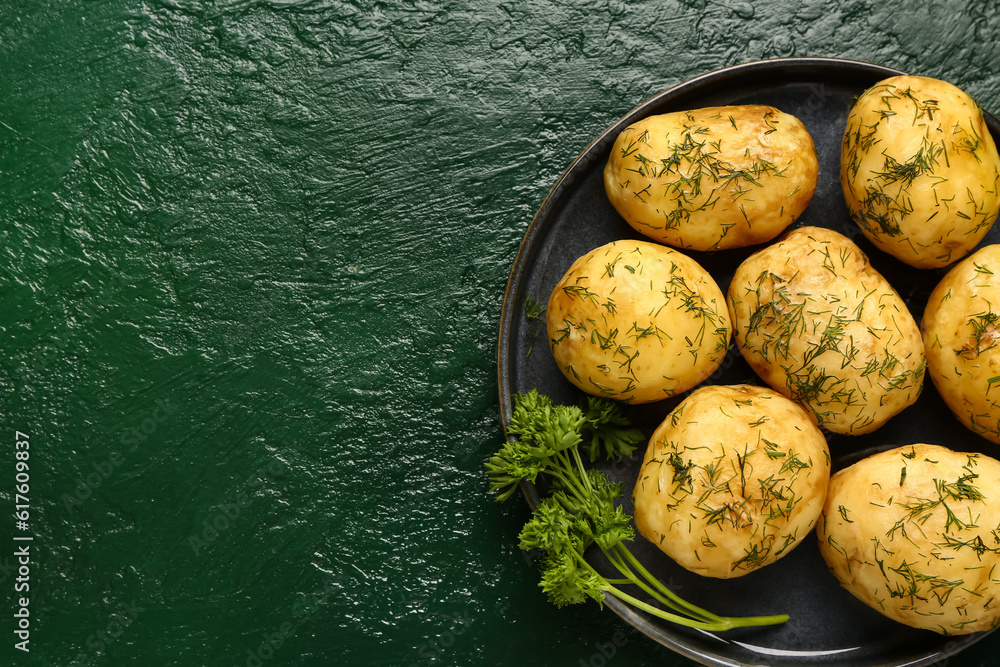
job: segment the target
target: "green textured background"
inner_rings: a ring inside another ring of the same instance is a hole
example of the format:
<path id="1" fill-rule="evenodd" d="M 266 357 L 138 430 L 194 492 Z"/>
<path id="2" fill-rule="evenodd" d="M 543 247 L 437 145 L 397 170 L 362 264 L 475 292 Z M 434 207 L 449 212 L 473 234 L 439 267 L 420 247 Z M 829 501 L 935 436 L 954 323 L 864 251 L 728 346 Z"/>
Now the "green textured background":
<path id="1" fill-rule="evenodd" d="M 616 648 L 607 665 L 690 665 L 594 606 L 557 610 L 537 591 L 535 567 L 514 547 L 524 503 L 499 506 L 488 498 L 480 464 L 501 442 L 494 358 L 499 314 L 508 272 L 533 213 L 564 168 L 600 132 L 641 101 L 687 78 L 725 65 L 778 56 L 841 56 L 952 80 L 996 114 L 1000 108 L 998 3 L 886 3 L 879 0 L 747 2 L 413 2 L 113 0 L 106 2 L 3 2 L 0 17 L 0 498 L 12 507 L 15 430 L 30 433 L 32 489 L 31 654 L 14 652 L 12 546 L 0 549 L 2 661 L 22 665 L 425 665 L 600 664 L 609 645 Z M 1000 638 L 989 638 L 948 664 L 990 665 Z M 3 535 L 15 529 L 4 510 Z"/>

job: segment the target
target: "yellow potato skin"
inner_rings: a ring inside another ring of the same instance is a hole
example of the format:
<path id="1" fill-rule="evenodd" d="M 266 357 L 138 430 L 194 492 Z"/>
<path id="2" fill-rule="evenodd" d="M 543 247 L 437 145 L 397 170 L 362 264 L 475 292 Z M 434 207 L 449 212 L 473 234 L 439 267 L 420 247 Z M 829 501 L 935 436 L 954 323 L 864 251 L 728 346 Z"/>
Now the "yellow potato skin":
<path id="1" fill-rule="evenodd" d="M 923 384 L 925 361 L 919 328 L 903 301 L 887 281 L 871 267 L 865 254 L 845 236 L 825 228 L 801 227 L 747 258 L 736 270 L 727 295 L 737 345 L 745 360 L 768 385 L 808 408 L 822 427 L 839 434 L 864 434 L 875 430 L 918 398 Z"/>
<path id="2" fill-rule="evenodd" d="M 641 534 L 687 570 L 712 578 L 736 578 L 767 566 L 790 552 L 814 527 L 826 496 L 830 471 L 830 459 L 825 437 L 803 408 L 771 389 L 746 385 L 706 386 L 695 390 L 664 420 L 651 437 L 633 493 L 635 525 Z"/>
<path id="3" fill-rule="evenodd" d="M 613 206 L 634 229 L 653 239 L 682 249 L 709 250 L 742 247 L 771 240 L 791 224 L 805 210 L 816 188 L 819 167 L 812 138 L 799 119 L 766 105 L 734 105 L 655 115 L 641 120 L 623 130 L 616 139 L 604 171 L 605 190 Z"/>
<path id="4" fill-rule="evenodd" d="M 979 107 L 964 91 L 949 83 L 928 77 L 899 76 L 885 79 L 863 93 L 850 110 L 842 144 L 840 178 L 847 208 L 866 237 L 882 250 L 917 268 L 943 267 L 965 256 L 983 239 L 1000 213 L 1000 156 Z"/>
<path id="5" fill-rule="evenodd" d="M 959 453 L 937 445 L 915 444 L 872 455 L 834 475 L 816 531 L 822 556 L 843 587 L 872 608 L 901 623 L 947 635 L 959 635 L 993 629 L 1000 623 L 1000 569 L 996 565 L 1000 551 L 997 536 L 1000 525 L 1000 462 L 982 455 Z"/>
<path id="6" fill-rule="evenodd" d="M 1000 324 L 1000 245 L 988 245 L 958 263 L 948 272 L 931 293 L 921 323 L 921 327 L 928 364 L 928 372 L 937 390 L 956 417 L 968 428 L 995 443 L 1000 442 Z"/>
<path id="7" fill-rule="evenodd" d="M 647 403 L 667 398 L 693 387 L 713 373 L 724 358 L 731 338 L 731 327 L 723 293 L 707 271 L 682 252 L 646 241 L 616 241 L 591 251 L 575 261 L 550 294 L 546 311 L 547 332 L 553 357 L 567 379 L 586 393 L 631 403 Z"/>

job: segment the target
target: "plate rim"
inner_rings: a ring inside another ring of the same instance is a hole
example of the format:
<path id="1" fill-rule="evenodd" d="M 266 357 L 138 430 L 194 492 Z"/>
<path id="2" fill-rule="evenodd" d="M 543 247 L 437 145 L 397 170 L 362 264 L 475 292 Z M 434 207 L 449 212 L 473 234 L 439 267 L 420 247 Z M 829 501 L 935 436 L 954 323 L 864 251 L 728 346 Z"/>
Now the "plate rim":
<path id="1" fill-rule="evenodd" d="M 884 78 L 912 73 L 869 61 L 833 57 L 811 56 L 775 58 L 749 61 L 714 69 L 682 81 L 650 97 L 632 108 L 585 146 L 563 171 L 545 195 L 525 231 L 512 265 L 503 297 L 498 334 L 496 355 L 501 425 L 505 440 L 509 439 L 507 432 L 512 407 L 509 371 L 512 357 L 509 344 L 516 307 L 514 293 L 526 271 L 526 258 L 540 235 L 542 221 L 554 207 L 555 202 L 569 179 L 591 155 L 595 146 L 620 133 L 622 129 L 670 100 L 716 84 L 723 80 L 742 77 L 754 73 L 794 70 L 802 74 L 814 71 L 834 73 L 839 76 L 853 73 Z M 676 637 L 669 636 L 663 628 L 650 622 L 627 604 L 612 596 L 607 596 L 603 604 L 634 628 L 653 640 L 679 654 L 708 667 L 747 667 L 748 663 L 736 662 L 703 653 Z M 986 631 L 952 638 L 943 650 L 915 659 L 885 663 L 882 667 L 922 667 L 955 655 L 994 632 Z M 538 505 L 539 497 L 534 484 L 522 480 L 519 488 L 532 511 Z M 996 129 L 1000 123 L 987 110 L 981 109 L 988 123 Z"/>

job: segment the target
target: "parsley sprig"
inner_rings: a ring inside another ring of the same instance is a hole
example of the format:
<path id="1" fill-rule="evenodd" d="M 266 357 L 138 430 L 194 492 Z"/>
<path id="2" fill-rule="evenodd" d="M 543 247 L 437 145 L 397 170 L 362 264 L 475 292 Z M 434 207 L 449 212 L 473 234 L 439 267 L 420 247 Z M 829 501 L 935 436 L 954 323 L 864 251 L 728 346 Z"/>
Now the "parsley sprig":
<path id="1" fill-rule="evenodd" d="M 770 625 L 787 622 L 789 616 L 721 617 L 685 601 L 652 575 L 624 544 L 635 539 L 631 519 L 615 502 L 622 494 L 622 484 L 611 482 L 603 472 L 584 467 L 583 453 L 593 462 L 602 453 L 611 460 L 631 457 L 644 437 L 639 429 L 633 428 L 617 405 L 605 399 L 589 397 L 583 407 L 554 405 L 550 399 L 534 390 L 526 394 L 514 394 L 506 444 L 485 464 L 492 489 L 500 502 L 513 496 L 523 479 L 533 483 L 543 474 L 550 482 L 548 494 L 541 498 L 519 536 L 521 549 L 544 551 L 540 585 L 552 603 L 560 607 L 593 599 L 601 605 L 609 594 L 642 611 L 674 623 L 709 631 L 722 631 L 738 627 Z M 608 580 L 584 556 L 590 547 L 598 549 L 621 576 Z M 620 588 L 631 584 L 648 595 L 649 603 Z"/>

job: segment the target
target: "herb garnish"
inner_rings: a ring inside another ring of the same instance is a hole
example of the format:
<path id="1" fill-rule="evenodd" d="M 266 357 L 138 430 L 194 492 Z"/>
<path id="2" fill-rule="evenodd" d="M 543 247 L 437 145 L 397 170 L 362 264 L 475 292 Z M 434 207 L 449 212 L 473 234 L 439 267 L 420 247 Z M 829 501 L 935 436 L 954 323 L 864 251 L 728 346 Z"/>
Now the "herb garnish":
<path id="1" fill-rule="evenodd" d="M 542 497 L 520 535 L 521 549 L 544 551 L 540 586 L 557 607 L 592 599 L 602 604 L 608 594 L 642 611 L 677 624 L 709 631 L 721 631 L 739 627 L 779 624 L 788 621 L 788 615 L 748 617 L 722 617 L 684 601 L 650 573 L 623 544 L 635 538 L 630 518 L 614 501 L 623 494 L 621 484 L 612 483 L 604 473 L 584 467 L 581 446 L 593 462 L 601 451 L 610 459 L 630 457 L 643 437 L 638 429 L 631 428 L 618 406 L 604 399 L 589 397 L 584 407 L 554 405 L 549 398 L 533 390 L 525 395 L 515 393 L 510 421 L 507 428 L 508 440 L 486 464 L 492 490 L 500 501 L 510 498 L 523 480 L 534 482 L 543 474 L 551 483 L 548 495 Z M 622 577 L 611 581 L 600 574 L 584 556 L 589 548 L 597 548 Z M 642 600 L 621 588 L 632 584 L 663 607 Z M 584 445 L 584 432 L 590 433 L 590 441 Z"/>

